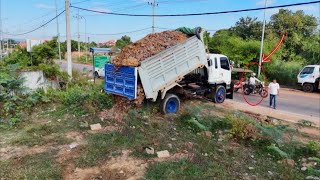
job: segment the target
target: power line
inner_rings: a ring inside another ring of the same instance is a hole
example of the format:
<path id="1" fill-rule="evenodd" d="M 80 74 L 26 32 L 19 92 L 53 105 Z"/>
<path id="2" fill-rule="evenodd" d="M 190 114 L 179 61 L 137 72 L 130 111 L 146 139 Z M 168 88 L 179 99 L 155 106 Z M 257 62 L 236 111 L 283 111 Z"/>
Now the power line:
<path id="1" fill-rule="evenodd" d="M 223 11 L 215 12 L 197 13 L 177 14 L 160 14 L 156 15 L 146 14 L 134 14 L 122 13 L 106 12 L 95 10 L 89 9 L 73 6 L 71 4 L 70 8 L 71 7 L 85 11 L 93 12 L 97 13 L 110 15 L 125 16 L 147 17 L 168 17 L 187 16 L 196 16 L 213 15 L 222 14 L 237 13 L 242 12 L 255 11 L 269 9 L 283 8 L 288 7 L 305 5 L 314 4 L 320 3 L 320 1 L 310 1 L 312 2 L 307 2 L 290 4 L 274 6 L 265 7 L 257 8 L 243 9 L 237 10 Z"/>
<path id="2" fill-rule="evenodd" d="M 25 35 L 33 32 L 45 26 L 57 18 L 65 12 L 65 10 L 62 11 L 62 12 L 57 15 L 56 16 L 45 23 L 34 29 L 26 32 L 17 34 L 5 33 L 3 31 L 4 34 L 9 35 L 16 36 Z"/>

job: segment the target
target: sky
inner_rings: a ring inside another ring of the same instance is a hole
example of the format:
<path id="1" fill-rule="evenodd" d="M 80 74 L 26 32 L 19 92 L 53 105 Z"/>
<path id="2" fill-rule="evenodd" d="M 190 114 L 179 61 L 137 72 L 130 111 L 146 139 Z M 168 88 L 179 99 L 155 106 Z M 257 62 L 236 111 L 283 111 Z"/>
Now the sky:
<path id="1" fill-rule="evenodd" d="M 35 29 L 54 17 L 56 12 L 55 5 L 55 0 L 1 0 L 1 6 L 3 37 L 21 39 L 29 38 L 36 39 L 50 39 L 57 34 L 57 21 L 55 20 L 44 27 L 36 31 L 26 35 L 18 36 L 8 35 L 5 33 L 16 34 L 23 33 Z M 80 40 L 85 42 L 85 35 L 90 38 L 90 41 L 103 42 L 113 39 L 119 39 L 123 35 L 128 35 L 135 41 L 152 32 L 152 17 L 128 17 L 100 14 L 80 10 L 79 13 L 82 18 L 79 24 Z M 170 14 L 193 13 L 212 12 L 263 7 L 265 0 L 156 0 L 158 5 L 155 9 L 155 14 Z M 217 30 L 231 27 L 238 21 L 240 17 L 256 17 L 261 21 L 263 18 L 263 11 L 256 11 L 252 12 L 247 12 L 228 14 L 202 16 L 184 17 L 159 17 L 155 18 L 156 33 L 168 29 L 175 29 L 179 27 L 198 27 L 200 26 L 213 33 Z M 138 14 L 152 14 L 152 7 L 148 4 L 149 0 L 70 0 L 72 5 L 80 7 L 99 11 Z M 320 18 L 320 3 L 317 4 L 291 7 L 287 8 L 294 11 L 303 10 L 307 14 Z M 77 40 L 78 25 L 76 16 L 78 12 L 76 8 L 71 8 L 70 18 L 71 22 L 71 30 L 72 38 Z M 313 0 L 267 0 L 268 6 L 271 6 L 312 1 Z M 61 40 L 65 40 L 66 29 L 65 22 L 65 13 L 58 17 Z M 56 0 L 58 5 L 58 13 L 64 10 L 64 4 L 65 0 Z M 269 21 L 272 14 L 277 13 L 279 9 L 271 9 L 266 12 L 267 21 Z M 142 29 L 146 29 L 141 31 L 129 33 L 119 34 L 117 33 L 129 32 Z"/>

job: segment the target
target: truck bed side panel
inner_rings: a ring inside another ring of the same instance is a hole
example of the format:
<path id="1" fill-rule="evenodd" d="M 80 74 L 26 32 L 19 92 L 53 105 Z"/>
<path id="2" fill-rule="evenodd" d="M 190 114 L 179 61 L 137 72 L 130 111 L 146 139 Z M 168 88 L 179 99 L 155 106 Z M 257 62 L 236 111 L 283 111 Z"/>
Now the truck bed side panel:
<path id="1" fill-rule="evenodd" d="M 110 94 L 115 94 L 121 96 L 126 97 L 130 100 L 136 99 L 137 83 L 137 68 L 133 67 L 124 67 L 116 68 L 114 65 L 110 64 L 106 64 L 105 67 L 105 81 L 104 88 L 105 92 L 109 93 Z"/>
<path id="2" fill-rule="evenodd" d="M 147 99 L 152 99 L 155 101 L 160 90 L 163 90 L 173 84 L 180 80 L 187 74 L 201 66 L 204 66 L 206 63 L 206 55 L 205 48 L 203 42 L 194 36 L 188 39 L 184 42 L 175 46 L 164 51 L 141 62 L 141 66 L 138 69 L 140 77 Z"/>

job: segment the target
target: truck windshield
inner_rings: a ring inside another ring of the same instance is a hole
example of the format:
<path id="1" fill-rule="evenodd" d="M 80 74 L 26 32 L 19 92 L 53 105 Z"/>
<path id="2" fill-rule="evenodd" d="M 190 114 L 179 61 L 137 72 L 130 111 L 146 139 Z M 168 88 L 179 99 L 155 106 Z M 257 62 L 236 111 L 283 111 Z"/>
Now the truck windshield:
<path id="1" fill-rule="evenodd" d="M 228 60 L 226 57 L 221 57 L 220 60 L 221 68 L 226 70 L 230 70 L 230 68 Z"/>
<path id="2" fill-rule="evenodd" d="M 301 75 L 306 74 L 312 74 L 314 71 L 314 67 L 306 67 L 301 71 Z"/>

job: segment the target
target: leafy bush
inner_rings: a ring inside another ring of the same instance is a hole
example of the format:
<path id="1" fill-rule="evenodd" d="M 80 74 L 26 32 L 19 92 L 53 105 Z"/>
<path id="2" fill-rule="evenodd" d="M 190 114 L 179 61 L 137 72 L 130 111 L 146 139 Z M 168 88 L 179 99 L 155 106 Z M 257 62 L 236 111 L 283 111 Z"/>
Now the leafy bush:
<path id="1" fill-rule="evenodd" d="M 235 118 L 229 117 L 230 122 L 231 120 L 231 125 L 232 127 L 230 131 L 230 133 L 231 137 L 240 140 L 253 140 L 257 139 L 260 135 L 256 127 L 255 128 L 255 124 L 243 118 Z"/>

